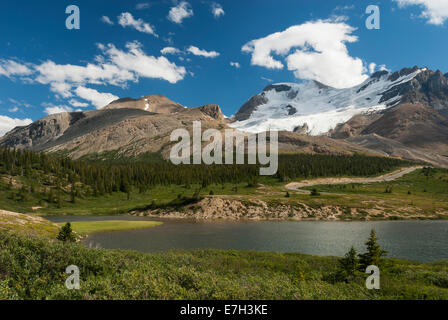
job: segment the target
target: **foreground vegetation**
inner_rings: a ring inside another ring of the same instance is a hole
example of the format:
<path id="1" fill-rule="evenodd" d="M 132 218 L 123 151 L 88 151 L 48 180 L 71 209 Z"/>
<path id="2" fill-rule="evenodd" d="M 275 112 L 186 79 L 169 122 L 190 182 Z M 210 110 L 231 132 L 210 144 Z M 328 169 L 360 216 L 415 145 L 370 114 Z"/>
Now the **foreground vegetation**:
<path id="1" fill-rule="evenodd" d="M 267 253 L 248 251 L 201 250 L 192 252 L 179 251 L 157 254 L 146 254 L 128 251 L 95 249 L 88 249 L 81 244 L 18 236 L 0 230 L 0 299 L 448 299 L 448 262 L 422 264 L 394 259 L 386 259 L 381 269 L 381 290 L 367 290 L 365 284 L 366 274 L 358 272 L 347 281 L 339 281 L 334 275 L 340 268 L 340 259 L 333 257 L 321 257 L 291 253 Z M 80 290 L 67 290 L 64 284 L 68 276 L 65 272 L 68 265 L 79 266 L 81 279 Z"/>

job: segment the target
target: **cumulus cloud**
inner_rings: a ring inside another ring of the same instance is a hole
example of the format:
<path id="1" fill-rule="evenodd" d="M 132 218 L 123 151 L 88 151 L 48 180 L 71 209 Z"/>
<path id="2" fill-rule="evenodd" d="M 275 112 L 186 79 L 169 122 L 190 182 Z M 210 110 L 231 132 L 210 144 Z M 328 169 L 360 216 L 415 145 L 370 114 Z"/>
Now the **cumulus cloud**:
<path id="1" fill-rule="evenodd" d="M 71 99 L 69 102 L 73 107 L 82 108 L 88 107 L 89 105 L 88 103 L 84 103 L 79 101 L 75 99 Z"/>
<path id="2" fill-rule="evenodd" d="M 420 6 L 422 9 L 421 17 L 428 20 L 426 21 L 430 24 L 439 25 L 443 25 L 448 18 L 448 1 L 444 0 L 394 0 L 398 3 L 399 7 L 403 7 L 407 6 L 416 5 Z"/>
<path id="3" fill-rule="evenodd" d="M 183 79 L 187 73 L 185 68 L 178 66 L 174 63 L 170 62 L 166 57 L 162 56 L 157 58 L 153 56 L 147 56 L 143 51 L 139 42 L 135 41 L 127 44 L 126 47 L 129 51 L 127 52 L 118 49 L 113 45 L 109 44 L 105 52 L 109 59 L 113 64 L 123 70 L 126 70 L 142 77 L 149 78 L 156 78 L 165 80 L 171 83 L 175 83 Z"/>
<path id="4" fill-rule="evenodd" d="M 190 53 L 197 56 L 202 56 L 208 58 L 215 58 L 219 56 L 221 54 L 215 51 L 208 51 L 200 49 L 199 48 L 194 46 L 191 46 L 186 50 Z"/>
<path id="5" fill-rule="evenodd" d="M 239 62 L 230 62 L 230 66 L 237 68 L 237 69 L 241 67 Z"/>
<path id="6" fill-rule="evenodd" d="M 182 51 L 174 47 L 166 47 L 162 49 L 161 52 L 163 55 L 174 54 L 178 54 L 182 53 Z"/>
<path id="7" fill-rule="evenodd" d="M 224 11 L 222 6 L 221 5 L 217 3 L 213 3 L 211 7 L 212 12 L 215 18 L 219 18 L 221 16 L 225 15 L 225 11 Z"/>
<path id="8" fill-rule="evenodd" d="M 181 1 L 177 6 L 171 8 L 170 10 L 167 18 L 171 21 L 178 24 L 181 24 L 184 19 L 191 17 L 194 13 L 189 3 L 185 1 Z"/>
<path id="9" fill-rule="evenodd" d="M 111 25 L 114 25 L 114 22 L 107 16 L 102 16 L 100 20 L 104 23 Z"/>
<path id="10" fill-rule="evenodd" d="M 315 80 L 337 88 L 351 87 L 360 83 L 367 79 L 366 70 L 361 59 L 349 56 L 346 43 L 356 42 L 358 38 L 351 33 L 356 29 L 339 20 L 317 20 L 293 26 L 281 32 L 277 32 L 262 38 L 250 41 L 242 47 L 242 51 L 251 54 L 251 65 L 260 66 L 270 69 L 283 69 L 285 61 L 289 71 L 293 71 L 296 78 Z M 284 63 L 278 59 L 283 57 Z M 280 58 L 274 57 L 275 54 Z"/>
<path id="11" fill-rule="evenodd" d="M 49 115 L 67 112 L 71 112 L 74 110 L 70 107 L 65 105 L 55 105 L 51 103 L 42 103 L 42 107 L 43 105 L 45 108 L 44 112 L 48 114 Z"/>
<path id="12" fill-rule="evenodd" d="M 158 37 L 153 28 L 150 24 L 145 22 L 141 19 L 135 19 L 132 15 L 132 14 L 128 12 L 123 12 L 118 18 L 118 23 L 123 27 L 131 27 L 135 29 L 140 32 L 155 35 L 153 36 Z"/>
<path id="13" fill-rule="evenodd" d="M 7 75 L 22 75 L 19 79 L 26 83 L 37 83 L 48 85 L 51 92 L 55 93 L 57 98 L 70 99 L 67 103 L 76 108 L 88 107 L 87 103 L 78 101 L 75 96 L 85 100 L 98 108 L 102 107 L 111 101 L 119 98 L 109 93 L 101 93 L 92 89 L 87 89 L 88 85 L 112 85 L 124 88 L 131 82 L 138 82 L 140 78 L 150 78 L 166 80 L 171 83 L 175 83 L 183 79 L 187 74 L 186 69 L 171 62 L 164 56 L 156 57 L 147 55 L 143 50 L 141 44 L 135 41 L 126 44 L 126 50 L 121 50 L 111 44 L 97 44 L 102 53 L 95 59 L 97 63 L 87 63 L 86 65 L 58 64 L 50 60 L 45 61 L 38 65 L 30 64 L 17 65 L 18 63 L 7 61 L 1 61 L 0 65 Z M 73 108 L 63 105 L 46 105 L 45 112 L 49 114 L 61 112 L 70 112 Z"/>
<path id="14" fill-rule="evenodd" d="M 33 122 L 32 121 L 32 120 L 28 118 L 24 119 L 11 118 L 7 116 L 0 115 L 0 137 L 2 136 L 11 130 L 18 126 L 24 126 L 28 125 Z"/>
<path id="15" fill-rule="evenodd" d="M 16 62 L 17 61 L 11 60 L 0 59 L 0 76 L 2 75 L 7 77 L 10 78 L 13 76 L 24 76 L 32 74 L 33 72 L 28 65 Z"/>
<path id="16" fill-rule="evenodd" d="M 87 101 L 89 101 L 98 109 L 99 109 L 107 105 L 111 102 L 120 98 L 110 93 L 101 93 L 94 89 L 83 87 L 79 87 L 75 89 L 75 93 L 81 98 Z"/>
<path id="17" fill-rule="evenodd" d="M 137 82 L 139 77 L 154 78 L 162 79 L 174 83 L 183 79 L 186 73 L 185 68 L 177 66 L 164 57 L 157 58 L 145 54 L 140 43 L 136 42 L 131 42 L 126 45 L 127 51 L 120 50 L 111 44 L 105 45 L 99 44 L 98 47 L 104 54 L 97 64 L 89 63 L 85 66 L 68 64 L 64 65 L 58 64 L 50 60 L 34 67 L 37 74 L 34 80 L 39 83 L 44 84 L 49 84 L 51 91 L 60 94 L 64 99 L 72 96 L 71 89 L 75 86 L 84 86 L 85 84 L 108 85 L 113 85 L 123 87 L 129 82 Z"/>
<path id="18" fill-rule="evenodd" d="M 368 69 L 369 67 L 369 73 L 372 74 L 374 73 L 376 68 L 376 64 L 372 62 L 371 64 L 370 62 Z"/>
<path id="19" fill-rule="evenodd" d="M 85 66 L 73 65 L 69 64 L 61 65 L 49 60 L 35 67 L 37 74 L 35 81 L 42 84 L 50 84 L 50 90 L 58 94 L 63 98 L 67 98 L 72 96 L 71 90 L 73 86 L 81 84 L 109 84 L 119 86 L 123 86 L 129 81 L 136 81 L 137 79 L 136 75 L 128 70 L 121 68 L 118 66 L 110 63 L 96 64 L 89 63 Z"/>

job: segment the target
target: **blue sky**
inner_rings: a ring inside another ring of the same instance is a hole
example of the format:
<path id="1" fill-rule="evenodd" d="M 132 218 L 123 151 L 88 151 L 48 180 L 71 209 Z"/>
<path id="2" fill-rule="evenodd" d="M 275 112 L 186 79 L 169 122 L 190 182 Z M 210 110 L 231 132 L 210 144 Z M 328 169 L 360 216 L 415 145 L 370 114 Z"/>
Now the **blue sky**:
<path id="1" fill-rule="evenodd" d="M 342 87 L 358 83 L 370 74 L 369 66 L 377 70 L 384 68 L 394 71 L 404 67 L 417 65 L 448 72 L 448 21 L 448 5 L 431 0 L 342 1 L 314 0 L 191 0 L 187 1 L 151 0 L 40 1 L 2 0 L 0 6 L 0 135 L 14 126 L 38 119 L 52 112 L 95 109 L 114 97 L 139 97 L 151 94 L 162 94 L 175 101 L 190 107 L 213 103 L 220 105 L 226 115 L 233 115 L 246 100 L 272 82 L 296 82 L 309 79 L 315 79 L 330 85 Z M 366 7 L 371 4 L 379 6 L 381 15 L 381 30 L 370 30 L 365 27 Z M 80 10 L 80 30 L 68 30 L 65 25 L 67 5 L 76 4 Z M 271 35 L 280 32 L 277 38 Z M 321 56 L 312 55 L 321 52 Z"/>

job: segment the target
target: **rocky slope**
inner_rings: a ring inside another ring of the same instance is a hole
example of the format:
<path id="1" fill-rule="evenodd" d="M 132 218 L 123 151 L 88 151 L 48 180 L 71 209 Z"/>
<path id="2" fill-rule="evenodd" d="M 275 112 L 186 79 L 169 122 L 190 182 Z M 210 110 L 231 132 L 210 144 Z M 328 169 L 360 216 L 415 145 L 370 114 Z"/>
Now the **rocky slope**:
<path id="1" fill-rule="evenodd" d="M 160 153 L 167 159 L 171 144 L 169 138 L 172 131 L 179 128 L 191 129 L 193 121 L 201 121 L 204 128 L 216 128 L 222 130 L 230 126 L 242 132 L 262 132 L 270 129 L 279 131 L 279 152 L 299 152 L 329 154 L 350 154 L 356 152 L 396 157 L 427 162 L 435 165 L 448 166 L 448 78 L 439 71 L 432 71 L 422 67 L 406 68 L 394 73 L 383 71 L 375 73 L 361 85 L 346 89 L 335 89 L 313 80 L 299 84 L 283 83 L 270 85 L 243 105 L 233 119 L 226 118 L 218 105 L 208 105 L 196 108 L 187 108 L 160 95 L 145 96 L 139 99 L 124 98 L 113 102 L 99 110 L 57 114 L 46 117 L 27 126 L 15 128 L 0 139 L 0 146 L 5 146 L 63 153 L 75 158 L 98 154 L 111 154 L 118 157 L 133 157 L 146 153 Z"/>
<path id="2" fill-rule="evenodd" d="M 176 129 L 185 128 L 191 132 L 193 121 L 201 121 L 202 129 L 213 128 L 221 130 L 228 128 L 228 119 L 223 114 L 218 105 L 207 105 L 195 108 L 186 108 L 161 95 L 155 95 L 136 99 L 126 98 L 118 100 L 99 110 L 80 112 L 53 114 L 24 127 L 17 127 L 0 139 L 0 146 L 4 146 L 42 151 L 62 153 L 76 159 L 92 155 L 96 159 L 106 159 L 127 157 L 131 158 L 147 153 L 159 153 L 165 158 L 169 157 L 171 143 L 170 138 L 171 132 Z M 374 151 L 343 141 L 339 141 L 325 137 L 311 137 L 299 133 L 285 132 L 279 132 L 279 150 L 287 152 L 300 152 L 330 154 L 352 154 L 356 152 L 380 155 Z"/>
<path id="3" fill-rule="evenodd" d="M 169 114 L 182 111 L 184 108 L 181 104 L 176 103 L 161 95 L 149 95 L 151 96 L 146 96 L 139 99 L 125 98 L 119 99 L 111 103 L 102 109 L 137 109 L 155 113 L 164 114 Z"/>
<path id="4" fill-rule="evenodd" d="M 267 86 L 261 93 L 250 98 L 235 115 L 231 126 L 240 130 L 252 132 L 259 132 L 267 130 L 283 130 L 316 136 L 326 136 L 380 152 L 386 155 L 403 157 L 414 160 L 421 160 L 437 165 L 447 166 L 448 159 L 448 78 L 439 71 L 434 71 L 423 68 L 413 67 L 394 72 L 382 71 L 375 73 L 363 83 L 352 88 L 342 89 L 331 88 L 315 81 L 304 82 L 299 84 L 283 83 Z"/>

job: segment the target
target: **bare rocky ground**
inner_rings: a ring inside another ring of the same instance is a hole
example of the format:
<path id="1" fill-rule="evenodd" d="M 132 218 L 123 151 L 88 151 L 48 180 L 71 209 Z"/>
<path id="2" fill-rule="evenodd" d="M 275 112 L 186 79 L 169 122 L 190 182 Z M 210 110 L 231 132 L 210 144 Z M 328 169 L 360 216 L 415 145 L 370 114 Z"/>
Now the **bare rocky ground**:
<path id="1" fill-rule="evenodd" d="M 447 215 L 448 213 L 442 210 L 433 214 L 428 214 L 414 207 L 403 207 L 392 210 L 381 203 L 376 203 L 368 208 L 354 208 L 326 205 L 328 206 L 313 206 L 300 202 L 292 202 L 285 200 L 281 202 L 271 203 L 255 198 L 247 198 L 227 196 L 210 196 L 193 205 L 189 205 L 180 210 L 170 209 L 162 209 L 150 210 L 132 214 L 141 216 L 171 218 L 189 218 L 199 220 L 251 220 L 255 221 L 266 220 L 326 220 L 330 221 L 371 220 L 419 219 L 436 219 L 441 215 Z"/>
<path id="2" fill-rule="evenodd" d="M 448 214 L 445 209 L 430 213 L 411 205 L 392 206 L 384 201 L 377 200 L 361 201 L 361 206 L 356 207 L 332 205 L 317 205 L 296 199 L 285 198 L 284 193 L 273 191 L 264 186 L 260 186 L 259 193 L 252 196 L 237 195 L 233 196 L 208 196 L 197 203 L 186 206 L 180 209 L 158 209 L 131 213 L 135 215 L 171 218 L 190 218 L 200 220 L 324 220 L 333 221 L 356 220 L 381 220 L 416 219 L 437 219 Z M 296 193 L 309 195 L 310 191 L 299 189 L 308 186 L 327 184 L 372 183 L 376 182 L 393 181 L 420 168 L 419 166 L 400 169 L 391 173 L 376 177 L 368 178 L 324 178 L 291 183 L 286 185 L 286 189 Z M 340 195 L 338 194 L 324 193 L 327 195 Z M 276 200 L 264 200 L 268 198 Z"/>

